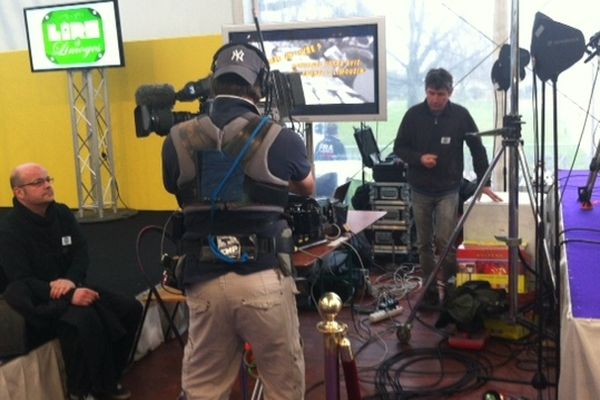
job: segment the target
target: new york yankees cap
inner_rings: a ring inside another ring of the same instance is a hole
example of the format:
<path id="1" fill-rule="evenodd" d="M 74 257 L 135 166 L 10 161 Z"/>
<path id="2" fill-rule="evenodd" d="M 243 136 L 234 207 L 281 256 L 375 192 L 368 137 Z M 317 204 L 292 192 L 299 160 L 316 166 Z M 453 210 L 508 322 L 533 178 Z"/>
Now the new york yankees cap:
<path id="1" fill-rule="evenodd" d="M 267 66 L 257 52 L 261 52 L 258 48 L 254 51 L 246 46 L 241 44 L 237 45 L 226 45 L 219 51 L 214 62 L 213 78 L 217 78 L 225 74 L 232 73 L 241 77 L 251 85 L 255 83 L 258 76 Z"/>

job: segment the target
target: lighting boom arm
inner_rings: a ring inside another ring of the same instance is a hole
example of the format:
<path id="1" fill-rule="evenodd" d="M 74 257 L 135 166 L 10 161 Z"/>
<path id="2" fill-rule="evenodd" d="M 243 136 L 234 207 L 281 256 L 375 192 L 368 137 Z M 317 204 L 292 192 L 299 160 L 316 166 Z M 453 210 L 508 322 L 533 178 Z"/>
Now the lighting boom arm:
<path id="1" fill-rule="evenodd" d="M 586 44 L 586 48 L 585 52 L 590 55 L 584 60 L 584 63 L 590 62 L 592 58 L 600 53 L 600 31 L 599 31 L 591 37 L 587 45 Z"/>

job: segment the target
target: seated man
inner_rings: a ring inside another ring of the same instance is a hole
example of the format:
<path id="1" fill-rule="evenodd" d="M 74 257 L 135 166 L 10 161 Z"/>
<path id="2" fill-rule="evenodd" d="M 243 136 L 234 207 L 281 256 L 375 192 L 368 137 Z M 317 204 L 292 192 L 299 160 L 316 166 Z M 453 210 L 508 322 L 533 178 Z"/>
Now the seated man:
<path id="1" fill-rule="evenodd" d="M 45 168 L 37 164 L 30 163 L 17 166 L 10 176 L 14 208 L 0 221 L 0 264 L 9 282 L 5 296 L 10 305 L 25 317 L 30 344 L 38 344 L 52 337 L 58 337 L 66 366 L 68 389 L 72 400 L 90 395 L 113 399 L 127 399 L 132 395 L 118 383 L 126 365 L 136 329 L 141 316 L 142 306 L 137 300 L 86 285 L 85 281 L 89 260 L 87 243 L 74 216 L 65 204 L 55 203 L 51 177 Z"/>

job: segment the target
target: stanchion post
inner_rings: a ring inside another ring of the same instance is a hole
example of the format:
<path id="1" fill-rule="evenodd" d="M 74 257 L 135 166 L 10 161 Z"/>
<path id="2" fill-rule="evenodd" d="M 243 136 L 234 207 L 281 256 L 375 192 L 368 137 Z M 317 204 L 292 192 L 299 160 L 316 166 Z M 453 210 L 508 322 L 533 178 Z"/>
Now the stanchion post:
<path id="1" fill-rule="evenodd" d="M 327 292 L 319 301 L 318 305 L 321 315 L 325 320 L 318 323 L 316 328 L 323 334 L 324 352 L 324 368 L 326 392 L 326 400 L 339 400 L 340 396 L 339 389 L 339 359 L 341 358 L 344 371 L 348 397 L 349 400 L 361 400 L 361 396 L 358 381 L 358 374 L 355 361 L 352 353 L 350 340 L 345 336 L 347 329 L 347 325 L 338 321 L 334 320 L 341 310 L 343 303 L 340 297 L 336 294 L 332 292 Z"/>
<path id="2" fill-rule="evenodd" d="M 339 400 L 339 375 L 338 346 L 339 338 L 347 331 L 347 325 L 334 320 L 341 310 L 343 304 L 341 299 L 336 293 L 328 292 L 319 301 L 318 305 L 321 315 L 325 320 L 318 323 L 316 328 L 323 334 L 324 354 L 324 368 L 326 391 L 326 400 Z"/>
<path id="3" fill-rule="evenodd" d="M 347 396 L 348 400 L 362 400 L 358 378 L 358 373 L 355 360 L 352 352 L 350 340 L 344 336 L 339 342 L 338 347 L 344 373 L 347 391 Z"/>

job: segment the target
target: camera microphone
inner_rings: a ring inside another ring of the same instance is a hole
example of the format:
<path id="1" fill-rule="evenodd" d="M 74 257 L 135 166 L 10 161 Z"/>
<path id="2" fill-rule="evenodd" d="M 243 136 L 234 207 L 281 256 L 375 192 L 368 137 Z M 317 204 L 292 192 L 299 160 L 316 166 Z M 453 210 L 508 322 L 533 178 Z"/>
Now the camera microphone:
<path id="1" fill-rule="evenodd" d="M 142 105 L 158 108 L 166 108 L 168 109 L 174 106 L 176 99 L 176 94 L 172 85 L 166 84 L 160 85 L 142 85 L 136 90 L 135 97 L 137 106 Z"/>
<path id="2" fill-rule="evenodd" d="M 172 111 L 177 101 L 188 101 L 199 100 L 201 109 L 203 113 L 209 113 L 212 104 L 209 98 L 211 77 L 209 76 L 194 82 L 190 82 L 185 85 L 183 89 L 176 91 L 172 85 L 168 84 L 152 84 L 139 86 L 136 91 L 135 96 L 136 106 L 134 110 L 134 117 L 137 137 L 147 137 L 151 132 L 155 132 L 160 135 L 167 135 L 172 127 L 177 124 L 183 122 L 200 115 L 200 112 L 196 113 L 184 111 Z"/>

